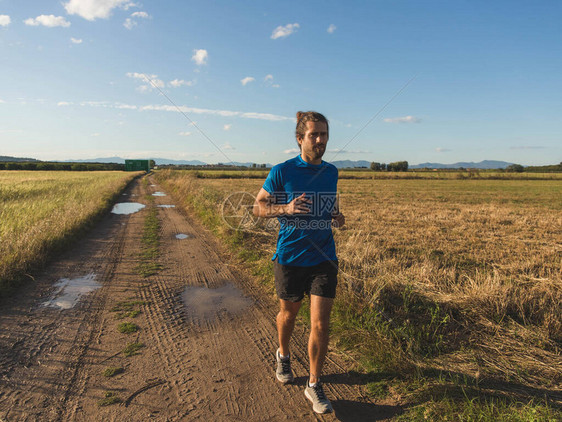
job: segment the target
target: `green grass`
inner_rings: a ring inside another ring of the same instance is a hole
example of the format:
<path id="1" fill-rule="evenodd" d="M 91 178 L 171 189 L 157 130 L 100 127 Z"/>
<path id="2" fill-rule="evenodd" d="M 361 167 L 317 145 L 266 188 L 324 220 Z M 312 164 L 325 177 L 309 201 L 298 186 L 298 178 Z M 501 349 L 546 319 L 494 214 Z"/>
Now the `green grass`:
<path id="1" fill-rule="evenodd" d="M 145 346 L 143 343 L 135 342 L 131 343 L 128 343 L 122 352 L 126 357 L 130 357 L 139 354 L 140 349 L 144 348 Z"/>
<path id="2" fill-rule="evenodd" d="M 456 400 L 446 397 L 430 402 L 415 406 L 407 410 L 405 414 L 399 416 L 396 420 L 405 422 L 446 421 L 512 422 L 555 422 L 560 421 L 561 413 L 545 403 L 537 403 L 533 401 L 525 402 L 503 398 L 482 398 L 478 397 Z"/>
<path id="3" fill-rule="evenodd" d="M 141 312 L 138 308 L 143 305 L 148 303 L 144 301 L 135 300 L 130 301 L 122 301 L 117 303 L 110 311 L 117 313 L 115 314 L 116 319 L 133 318 L 137 317 Z"/>
<path id="4" fill-rule="evenodd" d="M 110 368 L 106 368 L 103 372 L 103 376 L 110 378 L 111 377 L 115 376 L 124 372 L 124 368 L 122 367 L 108 367 Z"/>
<path id="5" fill-rule="evenodd" d="M 119 194 L 137 173 L 130 173 L 111 171 L 77 172 L 45 171 L 0 171 L 0 250 L 0 296 L 10 294 L 28 274 L 43 266 L 46 262 L 76 240 L 95 224 L 112 206 L 113 202 L 119 198 Z"/>
<path id="6" fill-rule="evenodd" d="M 136 324 L 131 322 L 123 322 L 118 325 L 118 331 L 125 334 L 130 334 L 138 331 L 140 327 Z"/>
<path id="7" fill-rule="evenodd" d="M 103 407 L 123 402 L 122 401 L 122 399 L 117 396 L 116 393 L 110 391 L 106 391 L 105 393 L 105 397 L 102 399 L 98 401 L 98 406 Z"/>
<path id="8" fill-rule="evenodd" d="M 136 270 L 138 274 L 145 278 L 155 274 L 162 269 L 162 265 L 157 261 L 160 255 L 159 246 L 159 242 L 160 222 L 158 218 L 158 209 L 152 206 L 149 210 L 145 218 L 141 243 L 140 263 L 137 265 Z"/>

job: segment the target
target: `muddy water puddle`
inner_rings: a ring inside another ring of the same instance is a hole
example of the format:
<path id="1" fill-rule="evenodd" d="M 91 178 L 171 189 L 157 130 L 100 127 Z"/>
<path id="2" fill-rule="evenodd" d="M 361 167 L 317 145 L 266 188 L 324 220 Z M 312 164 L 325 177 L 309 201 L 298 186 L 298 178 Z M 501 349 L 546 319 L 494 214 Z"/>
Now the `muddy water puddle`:
<path id="1" fill-rule="evenodd" d="M 175 205 L 172 205 L 164 204 L 162 205 L 157 205 L 157 207 L 164 208 L 175 208 Z"/>
<path id="2" fill-rule="evenodd" d="M 180 233 L 175 235 L 176 239 L 181 239 L 179 240 L 185 239 L 190 237 L 190 236 L 186 234 Z"/>
<path id="3" fill-rule="evenodd" d="M 155 192 L 151 195 L 153 196 L 160 197 L 168 196 L 163 192 L 157 191 L 159 192 Z"/>
<path id="4" fill-rule="evenodd" d="M 125 215 L 135 213 L 139 211 L 144 208 L 145 208 L 145 205 L 140 203 L 132 202 L 125 202 L 123 203 L 116 203 L 113 208 L 111 212 L 115 214 Z"/>
<path id="5" fill-rule="evenodd" d="M 43 302 L 41 306 L 52 307 L 62 309 L 69 309 L 74 307 L 79 301 L 81 297 L 101 287 L 101 284 L 95 281 L 96 275 L 92 273 L 89 274 L 82 277 L 72 279 L 64 278 L 60 279 L 54 286 L 56 290 L 48 301 Z"/>
<path id="6" fill-rule="evenodd" d="M 187 286 L 182 294 L 182 298 L 186 312 L 190 317 L 208 320 L 213 319 L 220 314 L 226 313 L 233 315 L 239 314 L 251 306 L 253 302 L 250 298 L 244 296 L 242 292 L 231 283 L 228 283 L 220 287 L 212 289 L 211 288 L 196 286 Z"/>

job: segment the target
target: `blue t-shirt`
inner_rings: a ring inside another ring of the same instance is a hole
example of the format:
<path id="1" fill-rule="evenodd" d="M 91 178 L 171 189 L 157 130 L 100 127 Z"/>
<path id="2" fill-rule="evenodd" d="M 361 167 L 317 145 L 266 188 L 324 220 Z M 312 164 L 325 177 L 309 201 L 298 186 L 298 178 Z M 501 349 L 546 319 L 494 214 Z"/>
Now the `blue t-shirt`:
<path id="1" fill-rule="evenodd" d="M 315 265 L 328 260 L 337 260 L 331 225 L 332 215 L 336 202 L 338 171 L 335 166 L 324 161 L 318 165 L 309 164 L 302 159 L 300 155 L 294 158 L 273 167 L 264 183 L 263 187 L 269 194 L 274 195 L 277 204 L 285 204 L 304 193 L 312 201 L 310 213 L 278 217 L 280 225 L 276 251 L 271 260 L 277 259 L 280 264 L 285 265 L 306 267 Z"/>

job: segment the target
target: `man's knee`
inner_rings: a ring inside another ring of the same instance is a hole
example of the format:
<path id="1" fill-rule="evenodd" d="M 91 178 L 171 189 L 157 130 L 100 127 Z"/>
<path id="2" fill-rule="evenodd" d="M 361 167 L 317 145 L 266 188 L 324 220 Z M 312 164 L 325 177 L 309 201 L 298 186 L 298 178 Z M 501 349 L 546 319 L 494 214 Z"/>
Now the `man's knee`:
<path id="1" fill-rule="evenodd" d="M 319 334 L 323 335 L 324 334 L 328 334 L 329 330 L 329 319 L 325 320 L 316 320 L 311 322 L 311 330 L 316 333 Z"/>
<path id="2" fill-rule="evenodd" d="M 278 314 L 278 318 L 286 322 L 294 322 L 296 318 L 298 311 L 294 312 L 290 310 L 285 309 L 281 309 Z"/>

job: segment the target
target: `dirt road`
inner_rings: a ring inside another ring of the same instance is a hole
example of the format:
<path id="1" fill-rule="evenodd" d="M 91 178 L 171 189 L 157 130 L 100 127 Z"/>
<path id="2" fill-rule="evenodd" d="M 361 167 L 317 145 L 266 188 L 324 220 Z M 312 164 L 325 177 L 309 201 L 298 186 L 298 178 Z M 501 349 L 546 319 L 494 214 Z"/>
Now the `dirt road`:
<path id="1" fill-rule="evenodd" d="M 285 387 L 274 378 L 274 352 L 277 346 L 274 322 L 276 303 L 256 287 L 248 277 L 231 266 L 213 237 L 177 207 L 157 207 L 161 223 L 160 242 L 162 271 L 145 279 L 136 273 L 145 214 L 152 207 L 175 204 L 170 196 L 155 196 L 155 204 L 145 200 L 145 195 L 162 190 L 157 186 L 144 184 L 137 180 L 122 194 L 123 202 L 140 202 L 147 205 L 143 210 L 129 215 L 110 214 L 93 230 L 14 297 L 0 303 L 0 421 L 177 421 L 181 420 L 244 421 L 312 420 L 373 421 L 390 417 L 396 409 L 374 404 L 365 397 L 359 380 L 347 374 L 346 366 L 330 352 L 326 366 L 324 380 L 336 414 L 315 416 L 303 393 L 307 373 L 306 330 L 300 326 L 295 329 L 293 352 L 296 383 Z M 98 288 L 85 295 L 73 306 L 72 299 L 57 294 L 56 284 L 65 278 L 71 293 L 73 281 L 80 280 L 77 289 Z M 132 334 L 121 333 L 117 327 L 124 322 L 134 322 L 140 329 Z M 130 342 L 143 345 L 134 356 L 125 356 L 123 351 Z M 120 403 L 99 406 L 107 392 L 120 399 Z M 104 376 L 104 369 L 123 368 L 123 372 L 112 377 Z M 140 311 L 136 317 L 126 312 Z"/>

